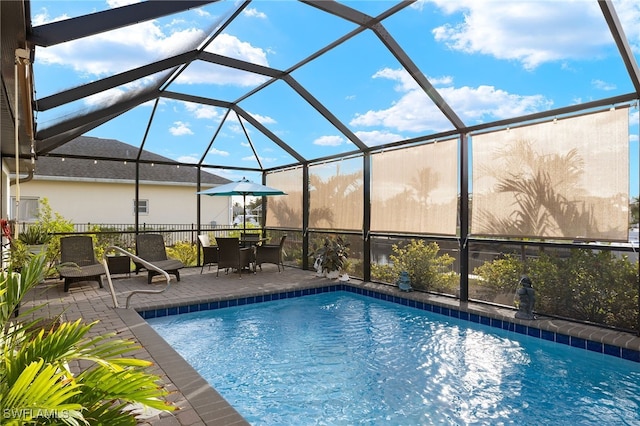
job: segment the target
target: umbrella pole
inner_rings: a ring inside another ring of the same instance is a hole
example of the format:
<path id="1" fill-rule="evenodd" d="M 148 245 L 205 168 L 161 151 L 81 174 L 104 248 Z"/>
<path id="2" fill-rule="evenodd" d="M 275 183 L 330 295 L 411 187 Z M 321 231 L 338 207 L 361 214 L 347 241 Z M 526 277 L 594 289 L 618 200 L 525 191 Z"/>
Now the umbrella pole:
<path id="1" fill-rule="evenodd" d="M 243 194 L 243 223 L 244 235 L 246 239 L 246 194 Z"/>

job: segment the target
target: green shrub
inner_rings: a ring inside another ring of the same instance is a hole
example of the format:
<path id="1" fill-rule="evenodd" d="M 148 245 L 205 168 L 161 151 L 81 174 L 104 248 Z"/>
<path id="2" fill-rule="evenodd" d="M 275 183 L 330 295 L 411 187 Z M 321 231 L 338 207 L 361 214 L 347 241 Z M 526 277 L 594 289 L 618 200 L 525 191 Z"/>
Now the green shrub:
<path id="1" fill-rule="evenodd" d="M 490 262 L 486 262 L 480 266 L 474 269 L 473 274 L 477 275 L 481 278 L 477 282 L 478 286 L 488 292 L 487 296 L 491 298 L 501 293 L 515 293 L 521 276 L 524 269 L 522 261 L 515 255 L 508 254 Z"/>
<path id="2" fill-rule="evenodd" d="M 481 278 L 482 285 L 493 289 L 498 292 L 515 292 L 521 271 L 526 270 L 533 283 L 536 294 L 535 311 L 542 314 L 548 314 L 630 330 L 638 330 L 638 264 L 630 261 L 626 256 L 618 257 L 610 251 L 582 250 L 573 249 L 568 257 L 564 258 L 543 253 L 534 258 L 528 258 L 525 265 L 514 256 L 508 256 L 486 263 L 474 270 Z"/>
<path id="3" fill-rule="evenodd" d="M 631 262 L 626 257 L 618 258 L 610 251 L 595 251 L 574 249 L 566 260 L 555 257 L 541 257 L 531 262 L 531 279 L 539 282 L 538 287 L 544 296 L 540 298 L 540 309 L 571 318 L 628 329 L 637 329 L 638 321 L 638 265 Z M 557 271 L 555 277 L 550 274 L 553 270 Z"/>
<path id="4" fill-rule="evenodd" d="M 395 273 L 393 266 L 389 264 L 381 264 L 371 263 L 371 276 L 372 280 L 382 282 L 391 283 L 395 283 L 399 277 L 399 273 Z"/>
<path id="5" fill-rule="evenodd" d="M 430 290 L 444 292 L 451 292 L 459 282 L 458 276 L 450 270 L 455 259 L 448 254 L 438 255 L 440 249 L 438 244 L 434 242 L 427 244 L 422 240 L 411 240 L 405 247 L 393 244 L 392 249 L 393 253 L 390 257 L 391 265 L 372 265 L 372 277 L 385 282 L 396 283 L 402 271 L 407 271 L 413 288 L 426 291 Z"/>
<path id="6" fill-rule="evenodd" d="M 184 241 L 182 242 L 177 242 L 173 247 L 167 247 L 167 255 L 172 258 L 180 260 L 185 266 L 195 266 L 197 262 L 197 252 L 198 246 Z"/>
<path id="7" fill-rule="evenodd" d="M 95 225 L 91 225 L 90 230 L 93 233 L 96 258 L 101 261 L 107 247 L 112 246 L 116 246 L 135 254 L 135 246 L 131 245 L 131 239 L 127 237 L 130 235 L 128 234 L 120 232 L 118 228 L 114 227 Z"/>
<path id="8" fill-rule="evenodd" d="M 556 315 L 563 313 L 567 317 L 568 308 L 571 303 L 572 297 L 572 291 L 570 286 L 563 282 L 562 271 L 563 265 L 558 257 L 542 252 L 539 257 L 530 259 L 527 263 L 529 275 L 533 282 L 534 289 L 536 290 L 536 305 L 535 310 L 541 312 L 545 312 Z"/>
<path id="9" fill-rule="evenodd" d="M 36 223 L 32 225 L 23 233 L 19 234 L 18 241 L 13 241 L 12 244 L 10 258 L 14 270 L 19 270 L 29 260 L 30 256 L 28 252 L 24 246 L 26 241 L 33 241 L 37 236 L 41 237 L 45 234 L 49 236 L 47 241 L 45 258 L 47 266 L 45 276 L 52 276 L 57 275 L 57 271 L 55 267 L 59 257 L 60 251 L 60 235 L 54 235 L 52 234 L 73 232 L 74 228 L 73 223 L 65 219 L 59 214 L 53 211 L 50 206 L 47 198 L 42 198 L 40 201 Z M 34 244 L 30 242 L 27 244 Z"/>

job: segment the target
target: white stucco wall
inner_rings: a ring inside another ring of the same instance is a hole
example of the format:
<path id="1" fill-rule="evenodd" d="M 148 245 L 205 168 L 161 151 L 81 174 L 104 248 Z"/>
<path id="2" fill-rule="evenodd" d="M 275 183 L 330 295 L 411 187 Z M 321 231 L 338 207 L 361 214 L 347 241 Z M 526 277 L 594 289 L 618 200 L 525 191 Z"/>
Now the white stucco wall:
<path id="1" fill-rule="evenodd" d="M 7 219 L 10 209 L 10 204 L 11 198 L 8 190 L 10 181 L 8 169 L 3 160 L 1 169 L 2 169 L 0 176 L 0 192 L 2 195 L 0 217 Z"/>
<path id="2" fill-rule="evenodd" d="M 21 185 L 21 197 L 47 198 L 53 211 L 60 214 L 66 219 L 76 223 L 133 224 L 135 220 L 134 211 L 135 187 L 133 183 L 82 181 L 59 180 L 55 181 L 35 179 Z M 195 186 L 178 186 L 140 183 L 140 200 L 148 200 L 149 214 L 140 214 L 140 223 L 157 224 L 178 224 L 197 223 L 197 198 Z M 201 221 L 203 225 L 215 221 L 220 225 L 229 224 L 231 220 L 231 197 L 221 197 L 201 196 Z M 15 187 L 11 187 L 11 195 L 14 196 Z"/>

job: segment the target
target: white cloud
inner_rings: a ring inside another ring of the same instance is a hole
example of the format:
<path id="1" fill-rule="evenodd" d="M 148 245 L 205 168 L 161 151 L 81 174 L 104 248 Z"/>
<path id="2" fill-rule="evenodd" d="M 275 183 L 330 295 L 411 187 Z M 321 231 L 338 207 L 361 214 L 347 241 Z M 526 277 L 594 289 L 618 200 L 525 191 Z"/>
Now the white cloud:
<path id="1" fill-rule="evenodd" d="M 608 83 L 602 80 L 597 79 L 593 79 L 591 83 L 593 87 L 597 88 L 598 89 L 607 91 L 614 90 L 616 89 L 616 85 L 612 83 Z"/>
<path id="2" fill-rule="evenodd" d="M 207 36 L 208 32 L 192 27 L 184 21 L 174 21 L 166 28 L 161 27 L 158 21 L 154 20 L 137 24 L 46 48 L 39 48 L 36 59 L 40 65 L 59 65 L 70 68 L 87 80 L 91 80 L 129 70 L 198 47 Z M 267 77 L 215 65 L 201 61 L 195 61 L 180 75 L 176 82 L 182 84 L 196 84 L 205 83 L 221 85 L 229 84 L 244 87 L 253 87 L 266 81 Z M 269 67 L 266 51 L 228 34 L 221 34 L 207 47 L 208 51 Z M 34 25 L 66 19 L 67 15 L 50 18 L 45 8 L 34 20 Z M 175 27 L 178 23 L 183 27 Z"/>
<path id="3" fill-rule="evenodd" d="M 244 133 L 241 126 L 238 124 L 231 124 L 226 128 L 233 133 L 238 134 L 244 134 Z"/>
<path id="4" fill-rule="evenodd" d="M 640 22 L 640 3 L 636 0 L 614 0 L 613 2 L 619 18 L 624 27 L 625 33 L 636 54 L 640 51 L 640 25 L 637 24 Z"/>
<path id="5" fill-rule="evenodd" d="M 186 155 L 184 156 L 179 156 L 177 159 L 178 162 L 185 163 L 189 163 L 196 164 L 199 162 L 200 158 L 195 156 L 196 155 Z"/>
<path id="6" fill-rule="evenodd" d="M 401 140 L 405 139 L 401 135 L 385 131 L 380 131 L 377 130 L 373 131 L 358 131 L 354 134 L 367 145 L 370 146 L 376 146 Z"/>
<path id="7" fill-rule="evenodd" d="M 185 72 L 180 75 L 176 82 L 183 84 L 193 84 L 204 83 L 222 85 L 228 84 L 243 87 L 252 87 L 261 84 L 267 80 L 267 77 L 238 70 L 200 61 L 195 61 L 189 65 Z M 241 41 L 237 37 L 222 33 L 206 48 L 206 51 L 238 59 L 260 65 L 269 66 L 266 52 L 262 49 L 253 46 L 249 43 Z"/>
<path id="8" fill-rule="evenodd" d="M 277 121 L 271 117 L 267 116 L 264 116 L 259 114 L 249 113 L 250 115 L 260 123 L 264 125 L 265 124 L 273 124 L 277 123 Z"/>
<path id="9" fill-rule="evenodd" d="M 252 46 L 250 43 L 242 41 L 236 37 L 225 33 L 218 36 L 205 50 L 222 55 L 250 62 L 259 65 L 268 66 L 266 54 L 263 49 Z"/>
<path id="10" fill-rule="evenodd" d="M 588 2 L 581 0 L 520 2 L 502 1 L 487 2 L 474 0 L 430 0 L 447 14 L 460 13 L 464 15 L 464 21 L 454 24 L 448 24 L 435 28 L 433 32 L 435 39 L 446 44 L 449 48 L 469 53 L 477 53 L 494 56 L 499 59 L 520 61 L 526 69 L 534 69 L 543 63 L 568 59 L 591 59 L 604 56 L 606 47 L 612 46 L 612 40 L 602 14 L 596 2 Z"/>
<path id="11" fill-rule="evenodd" d="M 140 66 L 173 55 L 177 52 L 183 51 L 190 46 L 197 46 L 206 35 L 203 31 L 192 28 L 175 31 L 167 35 L 161 30 L 156 21 L 147 21 L 127 27 L 60 44 L 47 48 L 39 49 L 36 60 L 43 64 L 58 64 L 66 67 L 70 67 L 80 74 L 84 74 L 91 78 L 114 74 Z"/>
<path id="12" fill-rule="evenodd" d="M 196 104 L 189 102 L 184 102 L 185 107 L 187 111 L 193 114 L 195 118 L 200 119 L 210 119 L 221 118 L 217 108 L 209 105 Z"/>
<path id="13" fill-rule="evenodd" d="M 120 88 L 114 88 L 106 91 L 100 92 L 88 97 L 84 100 L 87 105 L 91 107 L 98 106 L 103 108 L 106 106 L 112 105 L 117 100 L 121 98 L 126 92 Z"/>
<path id="14" fill-rule="evenodd" d="M 190 124 L 179 121 L 175 121 L 177 122 L 174 122 L 174 126 L 169 129 L 170 133 L 175 136 L 192 135 L 193 135 L 193 133 L 189 127 L 189 125 Z"/>
<path id="15" fill-rule="evenodd" d="M 399 131 L 421 132 L 430 131 L 443 131 L 451 129 L 452 125 L 418 85 L 413 81 L 405 70 L 395 70 L 385 69 L 375 73 L 374 78 L 387 78 L 399 82 L 395 89 L 403 95 L 388 108 L 380 110 L 372 110 L 357 115 L 351 120 L 350 125 L 358 127 L 366 127 L 381 126 Z M 466 124 L 475 124 L 492 120 L 522 115 L 551 107 L 551 102 L 540 95 L 523 96 L 509 93 L 491 86 L 465 87 L 454 87 L 450 77 L 443 77 L 438 79 L 429 79 L 435 83 L 441 83 L 443 87 L 437 87 L 438 91 L 451 107 Z"/>
<path id="16" fill-rule="evenodd" d="M 32 20 L 32 24 L 34 27 L 48 23 L 69 19 L 70 17 L 69 15 L 65 14 L 55 17 L 51 17 L 48 12 L 47 8 L 41 8 L 39 13 L 34 13 Z"/>
<path id="17" fill-rule="evenodd" d="M 266 19 L 267 17 L 265 13 L 259 11 L 255 8 L 247 8 L 243 11 L 243 15 L 248 17 L 252 17 L 262 19 Z"/>
<path id="18" fill-rule="evenodd" d="M 230 154 L 228 151 L 224 151 L 216 149 L 217 148 L 212 147 L 208 152 L 207 154 L 210 155 L 214 155 L 226 157 L 230 155 Z"/>
<path id="19" fill-rule="evenodd" d="M 321 146 L 339 146 L 344 142 L 344 138 L 341 136 L 337 136 L 333 135 L 335 136 L 322 136 L 313 141 L 313 144 Z"/>
<path id="20" fill-rule="evenodd" d="M 278 160 L 277 159 L 272 157 L 266 157 L 258 156 L 259 160 L 260 160 L 261 164 L 273 163 Z M 242 157 L 242 161 L 249 162 L 255 162 L 257 158 L 253 155 L 249 155 L 249 156 Z"/>
<path id="21" fill-rule="evenodd" d="M 131 4 L 139 3 L 141 1 L 139 0 L 106 0 L 106 2 L 110 8 L 114 8 L 123 6 Z"/>

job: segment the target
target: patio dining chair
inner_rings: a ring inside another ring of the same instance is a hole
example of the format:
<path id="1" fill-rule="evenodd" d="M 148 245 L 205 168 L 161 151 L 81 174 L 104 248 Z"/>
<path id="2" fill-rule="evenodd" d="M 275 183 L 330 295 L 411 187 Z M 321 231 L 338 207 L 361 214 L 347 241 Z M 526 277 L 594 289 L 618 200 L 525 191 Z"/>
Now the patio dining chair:
<path id="1" fill-rule="evenodd" d="M 180 260 L 172 259 L 167 256 L 164 239 L 161 234 L 141 234 L 136 237 L 136 255 L 157 267 L 176 277 L 176 281 L 180 281 L 180 277 L 179 270 L 185 266 Z M 151 284 L 153 276 L 161 274 L 153 270 L 148 270 L 148 283 Z M 145 269 L 142 264 L 134 261 L 136 267 L 135 269 L 136 275 L 140 270 Z"/>
<path id="2" fill-rule="evenodd" d="M 251 248 L 246 248 L 240 247 L 239 238 L 225 237 L 217 237 L 216 239 L 218 247 L 218 268 L 216 272 L 217 277 L 221 268 L 225 269 L 226 274 L 229 269 L 237 269 L 240 277 L 241 278 L 243 268 L 249 268 L 253 260 L 253 253 Z"/>
<path id="3" fill-rule="evenodd" d="M 281 272 L 280 265 L 284 271 L 283 254 L 282 256 L 284 243 L 286 239 L 286 235 L 283 235 L 280 240 L 279 244 L 264 244 L 256 246 L 256 266 L 259 266 L 262 271 L 261 265 L 264 263 L 275 263 L 278 267 L 278 272 Z"/>
<path id="4" fill-rule="evenodd" d="M 202 234 L 198 235 L 198 239 L 202 248 L 203 257 L 201 271 L 201 275 L 205 265 L 209 265 L 209 269 L 210 271 L 211 264 L 218 263 L 218 247 L 210 245 L 210 240 L 208 234 Z"/>
<path id="5" fill-rule="evenodd" d="M 60 277 L 64 279 L 64 292 L 68 292 L 69 286 L 73 283 L 85 281 L 97 281 L 101 289 L 103 288 L 102 275 L 106 275 L 105 266 L 96 259 L 93 244 L 92 236 L 81 236 L 79 235 L 60 238 L 61 262 L 57 269 Z"/>

